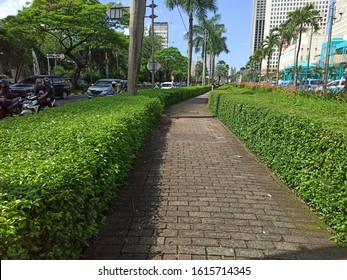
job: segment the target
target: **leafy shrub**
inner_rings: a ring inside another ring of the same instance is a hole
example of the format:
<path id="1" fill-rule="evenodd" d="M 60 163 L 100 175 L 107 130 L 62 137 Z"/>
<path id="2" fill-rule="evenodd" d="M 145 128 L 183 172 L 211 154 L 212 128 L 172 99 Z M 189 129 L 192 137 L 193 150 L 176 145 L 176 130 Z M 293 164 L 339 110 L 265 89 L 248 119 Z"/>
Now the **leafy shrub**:
<path id="1" fill-rule="evenodd" d="M 168 90 L 163 90 L 159 89 L 155 90 L 146 90 L 139 92 L 139 95 L 143 95 L 146 96 L 159 98 L 164 105 L 166 107 L 183 101 L 188 99 L 202 94 L 207 92 L 212 88 L 209 86 L 198 86 L 196 87 L 184 87 L 176 88 Z"/>
<path id="2" fill-rule="evenodd" d="M 0 166 L 0 194 L 1 198 L 0 253 L 2 259 L 52 259 L 77 258 L 89 239 L 96 235 L 103 214 L 130 170 L 135 159 L 152 127 L 160 116 L 163 108 L 158 99 L 151 99 L 144 97 L 115 96 L 110 98 L 103 98 L 70 104 L 63 107 L 44 111 L 39 114 L 9 120 L 1 124 L 1 139 L 5 144 L 0 149 L 3 156 Z"/>
<path id="3" fill-rule="evenodd" d="M 71 103 L 62 107 L 44 110 L 38 114 L 15 118 L 10 118 L 0 124 L 0 139 L 3 143 L 0 148 L 2 159 L 0 163 L 0 197 L 1 201 L 0 230 L 0 259 L 79 259 L 82 249 L 98 232 L 98 228 L 110 203 L 116 196 L 118 190 L 131 170 L 133 162 L 147 138 L 153 126 L 161 116 L 164 106 L 207 92 L 208 88 L 198 87 L 173 90 L 169 92 L 145 91 L 137 96 L 120 95 Z"/>
<path id="4" fill-rule="evenodd" d="M 281 90 L 269 92 L 258 88 L 254 95 L 245 94 L 250 90 L 246 87 L 237 87 L 224 91 L 216 91 L 211 94 L 208 105 L 210 110 L 254 152 L 263 162 L 267 164 L 280 179 L 295 190 L 311 207 L 315 209 L 334 232 L 334 239 L 341 244 L 347 246 L 347 129 L 345 117 L 347 113 L 347 109 L 344 103 L 340 103 L 335 100 L 326 100 L 317 97 L 311 98 L 294 94 L 285 95 Z"/>

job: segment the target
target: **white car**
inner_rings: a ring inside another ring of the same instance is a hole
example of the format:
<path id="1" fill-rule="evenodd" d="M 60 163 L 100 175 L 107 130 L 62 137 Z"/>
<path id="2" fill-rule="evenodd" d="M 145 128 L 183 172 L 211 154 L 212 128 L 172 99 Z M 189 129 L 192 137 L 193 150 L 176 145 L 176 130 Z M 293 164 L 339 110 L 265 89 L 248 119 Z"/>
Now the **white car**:
<path id="1" fill-rule="evenodd" d="M 161 84 L 161 89 L 170 89 L 174 88 L 174 83 L 172 82 L 165 82 Z"/>
<path id="2" fill-rule="evenodd" d="M 346 85 L 346 80 L 342 78 L 339 80 L 335 80 L 328 83 L 326 88 L 328 92 L 332 92 L 335 93 L 340 92 L 344 90 Z"/>

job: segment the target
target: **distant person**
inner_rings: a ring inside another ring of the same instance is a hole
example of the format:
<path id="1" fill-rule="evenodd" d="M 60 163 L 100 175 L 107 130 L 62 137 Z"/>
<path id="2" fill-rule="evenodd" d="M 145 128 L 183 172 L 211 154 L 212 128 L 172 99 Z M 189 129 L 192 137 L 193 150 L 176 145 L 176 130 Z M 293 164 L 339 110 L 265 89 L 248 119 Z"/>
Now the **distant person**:
<path id="1" fill-rule="evenodd" d="M 11 92 L 11 90 L 9 86 L 10 84 L 9 80 L 5 79 L 1 79 L 0 82 L 0 104 L 4 109 L 4 110 L 6 113 L 10 111 L 9 110 L 19 102 L 21 101 L 21 98 L 19 97 L 14 98 L 14 97 Z"/>
<path id="2" fill-rule="evenodd" d="M 153 88 L 156 89 L 160 89 L 161 88 L 159 83 L 156 83 L 155 87 Z"/>
<path id="3" fill-rule="evenodd" d="M 51 102 L 53 101 L 50 96 L 50 90 L 48 86 L 46 85 L 45 84 L 43 79 L 42 78 L 38 78 L 37 80 L 36 78 L 36 86 L 34 90 L 34 94 L 38 97 L 38 100 L 40 107 L 49 106 L 50 106 Z"/>
<path id="4" fill-rule="evenodd" d="M 5 79 L 1 79 L 0 82 L 0 95 L 7 99 L 11 99 L 12 95 L 11 97 L 11 90 L 9 86 L 9 80 Z"/>

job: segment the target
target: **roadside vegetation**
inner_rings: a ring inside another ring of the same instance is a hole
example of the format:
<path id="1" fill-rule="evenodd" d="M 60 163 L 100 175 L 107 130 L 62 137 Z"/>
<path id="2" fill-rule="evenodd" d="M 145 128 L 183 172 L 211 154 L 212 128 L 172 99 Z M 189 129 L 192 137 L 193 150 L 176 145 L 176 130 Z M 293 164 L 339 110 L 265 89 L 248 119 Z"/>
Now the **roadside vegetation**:
<path id="1" fill-rule="evenodd" d="M 210 87 L 197 87 L 184 90 L 144 91 L 137 96 L 119 95 L 71 103 L 65 106 L 44 110 L 38 114 L 10 118 L 0 123 L 0 137 L 2 144 L 0 150 L 2 157 L 0 164 L 0 259 L 78 259 L 83 249 L 93 237 L 97 235 L 99 226 L 110 203 L 116 199 L 118 191 L 131 170 L 133 162 L 138 155 L 149 134 L 161 115 L 165 106 L 196 96 L 208 91 Z"/>
<path id="2" fill-rule="evenodd" d="M 347 111 L 345 93 L 338 95 L 317 95 L 312 93 L 241 84 L 237 85 L 226 86 L 212 92 L 209 101 L 209 109 L 263 162 L 270 167 L 276 176 L 295 191 L 330 227 L 334 235 L 334 241 L 347 247 L 347 124 L 346 119 Z"/>

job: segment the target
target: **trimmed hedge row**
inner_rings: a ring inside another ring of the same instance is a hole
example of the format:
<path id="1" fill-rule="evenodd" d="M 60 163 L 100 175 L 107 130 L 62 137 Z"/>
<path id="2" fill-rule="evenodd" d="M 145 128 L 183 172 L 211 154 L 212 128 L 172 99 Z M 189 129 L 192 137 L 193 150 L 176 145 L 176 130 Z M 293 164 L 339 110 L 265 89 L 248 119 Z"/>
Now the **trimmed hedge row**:
<path id="1" fill-rule="evenodd" d="M 49 259 L 78 258 L 82 247 L 86 245 L 88 240 L 96 234 L 103 213 L 107 208 L 116 191 L 130 170 L 133 162 L 152 127 L 161 115 L 163 107 L 159 100 L 142 97 L 130 98 L 126 96 L 116 96 L 69 104 L 60 108 L 49 109 L 38 114 L 9 120 L 1 124 L 1 151 L 2 159 L 0 165 L 1 212 L 0 221 L 0 255 L 2 259 Z"/>
<path id="2" fill-rule="evenodd" d="M 235 135 L 266 164 L 271 168 L 278 178 L 288 185 L 294 188 L 301 198 L 317 211 L 326 223 L 334 231 L 334 240 L 347 247 L 347 129 L 346 122 L 347 108 L 345 103 L 293 95 L 286 95 L 279 91 L 271 91 L 259 89 L 232 87 L 226 90 L 219 90 L 211 92 L 208 106 L 210 111 L 214 113 Z"/>
<path id="3" fill-rule="evenodd" d="M 72 103 L 64 106 L 45 110 L 38 114 L 10 118 L 0 123 L 1 143 L 0 151 L 2 156 L 0 163 L 0 206 L 1 210 L 0 221 L 0 259 L 78 259 L 83 249 L 98 232 L 99 225 L 104 219 L 103 215 L 130 171 L 134 161 L 146 140 L 153 126 L 161 116 L 165 105 L 201 94 L 201 88 L 187 89 L 177 92 L 178 98 L 173 92 L 169 94 L 153 91 L 134 96 L 121 95 Z M 147 95 L 158 98 L 150 98 L 140 95 Z"/>
<path id="4" fill-rule="evenodd" d="M 156 97 L 159 98 L 164 105 L 166 107 L 183 101 L 188 99 L 205 93 L 211 90 L 211 86 L 198 86 L 194 87 L 184 87 L 162 90 L 164 89 L 150 90 L 144 90 L 138 93 L 141 95 L 152 97 Z"/>

